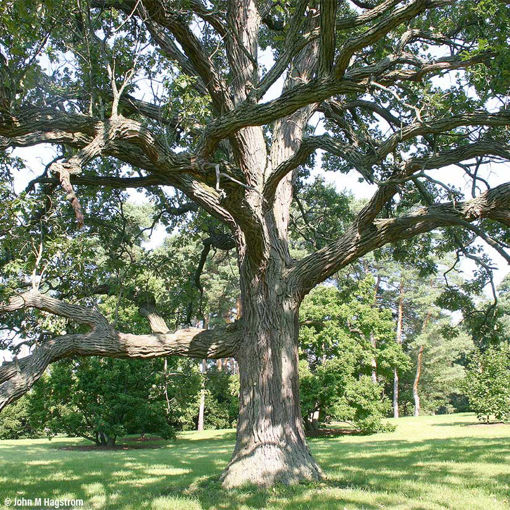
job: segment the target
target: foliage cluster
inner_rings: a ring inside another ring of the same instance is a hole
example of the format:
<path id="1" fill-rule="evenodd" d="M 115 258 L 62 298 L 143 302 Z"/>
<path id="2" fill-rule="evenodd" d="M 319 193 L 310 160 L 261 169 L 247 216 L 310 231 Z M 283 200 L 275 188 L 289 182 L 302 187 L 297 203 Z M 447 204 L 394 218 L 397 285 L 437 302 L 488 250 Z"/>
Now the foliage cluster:
<path id="1" fill-rule="evenodd" d="M 476 413 L 478 418 L 488 424 L 492 417 L 498 421 L 510 421 L 510 345 L 507 341 L 497 346 L 490 346 L 485 351 L 477 350 L 470 361 L 464 386 L 472 410 Z"/>

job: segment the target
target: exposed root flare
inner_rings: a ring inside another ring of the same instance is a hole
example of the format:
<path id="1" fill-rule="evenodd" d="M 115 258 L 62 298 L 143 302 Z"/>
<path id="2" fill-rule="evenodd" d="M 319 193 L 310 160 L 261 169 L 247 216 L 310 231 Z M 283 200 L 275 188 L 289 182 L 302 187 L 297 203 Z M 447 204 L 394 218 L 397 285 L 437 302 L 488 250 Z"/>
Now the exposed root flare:
<path id="1" fill-rule="evenodd" d="M 306 482 L 321 480 L 324 476 L 320 468 L 314 459 L 306 445 L 280 445 L 264 443 L 251 448 L 247 448 L 235 453 L 233 458 L 223 473 L 221 478 L 223 487 L 227 489 L 249 485 L 255 485 L 261 487 L 269 487 L 279 483 L 290 485 Z"/>

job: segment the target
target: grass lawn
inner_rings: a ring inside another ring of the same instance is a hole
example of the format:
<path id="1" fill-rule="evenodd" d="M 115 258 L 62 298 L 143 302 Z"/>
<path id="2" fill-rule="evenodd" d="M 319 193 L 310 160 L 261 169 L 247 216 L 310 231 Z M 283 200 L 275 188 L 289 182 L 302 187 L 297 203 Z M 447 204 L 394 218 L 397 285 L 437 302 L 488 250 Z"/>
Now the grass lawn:
<path id="1" fill-rule="evenodd" d="M 105 451 L 81 451 L 60 449 L 66 446 L 87 443 L 73 439 L 0 441 L 0 505 L 4 505 L 5 498 L 80 498 L 87 509 L 152 509 L 156 510 L 241 509 L 370 509 L 389 508 L 412 509 L 438 509 L 443 508 L 496 510 L 510 507 L 510 425 L 480 425 L 472 414 L 400 418 L 396 432 L 369 436 L 349 436 L 310 439 L 310 444 L 328 479 L 319 483 L 262 490 L 253 488 L 231 491 L 222 490 L 217 480 L 233 449 L 234 431 L 213 431 L 181 433 L 176 442 L 163 442 L 161 448 Z"/>

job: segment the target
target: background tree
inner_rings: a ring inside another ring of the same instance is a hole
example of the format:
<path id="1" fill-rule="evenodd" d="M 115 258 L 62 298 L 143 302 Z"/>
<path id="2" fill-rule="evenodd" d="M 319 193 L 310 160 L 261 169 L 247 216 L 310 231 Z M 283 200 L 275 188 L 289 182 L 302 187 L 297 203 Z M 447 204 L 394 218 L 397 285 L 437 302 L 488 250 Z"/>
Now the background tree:
<path id="1" fill-rule="evenodd" d="M 419 393 L 419 412 L 431 413 L 467 410 L 462 384 L 465 377 L 465 364 L 474 347 L 472 339 L 459 325 L 453 329 L 450 317 L 435 321 L 408 346 L 413 352 L 418 355 L 421 348 L 422 356 L 420 368 Z M 416 400 L 413 394 L 414 414 L 416 413 Z M 415 366 L 413 385 L 416 380 L 417 366 Z M 418 356 L 414 356 L 417 364 Z"/>
<path id="2" fill-rule="evenodd" d="M 57 273 L 52 287 L 33 285 L 28 292 L 22 266 L 12 273 L 6 294 L 13 297 L 0 309 L 21 331 L 19 313 L 28 309 L 42 310 L 75 322 L 88 331 L 40 339 L 29 357 L 0 367 L 0 409 L 24 394 L 53 361 L 76 355 L 147 358 L 178 354 L 201 358 L 236 357 L 240 371 L 240 407 L 236 448 L 223 476 L 224 485 L 291 483 L 320 477 L 320 470 L 306 446 L 298 397 L 298 313 L 302 298 L 314 287 L 364 255 L 380 247 L 450 226 L 449 246 L 473 257 L 473 240 L 479 235 L 509 261 L 506 253 L 510 183 L 491 188 L 480 176 L 478 163 L 508 159 L 508 126 L 510 122 L 507 99 L 509 5 L 495 0 L 425 0 L 340 3 L 332 1 L 257 4 L 251 0 L 185 4 L 155 0 L 82 0 L 45 2 L 34 0 L 28 10 L 23 2 L 4 2 L 0 10 L 1 35 L 0 82 L 0 148 L 5 149 L 49 143 L 57 147 L 56 157 L 33 185 L 35 204 L 6 215 L 7 227 L 2 233 L 3 245 L 12 231 L 21 230 L 20 239 L 37 240 L 31 208 L 52 209 L 61 188 L 79 226 L 85 240 L 96 213 L 111 221 L 115 215 L 110 207 L 118 189 L 146 188 L 160 212 L 167 198 L 171 212 L 182 216 L 197 206 L 220 222 L 235 246 L 239 271 L 242 317 L 238 324 L 215 329 L 183 328 L 172 333 L 152 308 L 146 310 L 154 334 L 124 333 L 88 303 L 67 303 L 73 296 Z M 346 173 L 352 171 L 376 187 L 373 197 L 324 246 L 297 260 L 290 255 L 288 231 L 296 170 L 318 149 L 325 150 L 324 168 Z M 472 198 L 440 180 L 457 163 L 472 181 Z M 322 114 L 328 134 L 314 135 L 309 126 L 314 113 Z M 281 76 L 284 82 L 281 95 L 268 101 L 265 94 Z M 264 66 L 258 49 L 271 50 L 274 63 Z M 77 235 L 71 222 L 64 225 L 71 239 Z M 35 243 L 32 266 L 41 261 Z M 131 262 L 121 257 L 119 266 L 131 268 Z M 38 315 L 33 314 L 32 327 L 36 332 Z M 438 76 L 454 77 L 438 84 Z"/>
<path id="3" fill-rule="evenodd" d="M 338 279 L 339 288 L 320 286 L 313 290 L 304 300 L 300 314 L 301 329 L 300 338 L 302 350 L 300 368 L 301 381 L 300 390 L 305 427 L 314 432 L 320 424 L 334 419 L 351 423 L 361 432 L 370 433 L 386 429 L 381 420 L 390 405 L 382 394 L 384 387 L 372 378 L 374 359 L 381 373 L 388 372 L 396 364 L 405 366 L 406 360 L 400 348 L 393 342 L 394 328 L 391 312 L 374 308 L 373 303 L 375 280 L 369 275 L 359 281 L 345 278 Z"/>
<path id="4" fill-rule="evenodd" d="M 406 267 L 391 260 L 381 261 L 381 274 L 386 287 L 382 298 L 385 305 L 393 307 L 396 325 L 404 351 L 409 356 L 410 364 L 398 373 L 398 386 L 399 406 L 405 415 L 413 407 L 413 414 L 423 412 L 428 413 L 445 412 L 463 404 L 458 397 L 462 392 L 459 385 L 464 376 L 464 366 L 473 347 L 472 337 L 466 329 L 461 315 L 452 316 L 449 310 L 440 306 L 445 288 L 444 273 L 449 271 L 452 263 L 449 257 L 442 260 L 430 255 L 421 259 L 421 263 L 412 268 L 412 262 Z M 467 283 L 462 274 L 452 271 L 449 275 L 449 285 Z M 474 288 L 470 290 L 470 299 L 474 302 L 478 297 Z M 393 395 L 395 401 L 395 380 L 393 380 Z"/>
<path id="5" fill-rule="evenodd" d="M 507 276 L 498 288 L 498 302 L 485 302 L 478 311 L 472 307 L 471 303 L 465 303 L 466 324 L 472 334 L 477 347 L 469 358 L 466 377 L 463 387 L 468 397 L 471 410 L 477 413 L 478 418 L 488 423 L 493 416 L 496 420 L 505 421 L 509 419 L 510 389 L 510 359 L 509 350 L 510 326 L 508 318 L 510 299 L 509 286 L 510 280 Z"/>
<path id="6" fill-rule="evenodd" d="M 498 346 L 491 346 L 484 352 L 478 351 L 473 357 L 468 367 L 465 388 L 471 408 L 477 415 L 479 419 L 489 423 L 492 417 L 499 421 L 507 421 L 510 417 L 510 348 L 507 341 Z"/>
<path id="7" fill-rule="evenodd" d="M 401 275 L 399 285 L 397 312 L 396 341 L 398 345 L 402 345 L 403 341 L 403 337 L 404 303 L 405 296 L 404 285 L 404 279 Z M 399 371 L 397 367 L 394 367 L 393 382 L 393 412 L 394 418 L 399 418 Z"/>
<path id="8" fill-rule="evenodd" d="M 0 439 L 12 439 L 36 437 L 39 435 L 40 431 L 32 425 L 31 418 L 29 400 L 27 396 L 23 396 L 4 411 L 0 418 Z"/>

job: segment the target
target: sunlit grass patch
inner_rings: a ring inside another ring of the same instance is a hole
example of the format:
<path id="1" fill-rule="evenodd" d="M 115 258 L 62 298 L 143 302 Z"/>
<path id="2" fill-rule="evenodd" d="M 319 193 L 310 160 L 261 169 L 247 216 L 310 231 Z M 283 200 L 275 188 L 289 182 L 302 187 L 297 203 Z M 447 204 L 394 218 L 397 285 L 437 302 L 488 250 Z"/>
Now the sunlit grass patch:
<path id="1" fill-rule="evenodd" d="M 273 509 L 277 510 L 306 509 L 314 510 L 361 509 L 461 509 L 500 510 L 510 508 L 510 425 L 480 426 L 472 414 L 400 418 L 396 432 L 369 436 L 344 436 L 310 439 L 310 446 L 324 469 L 327 479 L 321 482 L 290 487 L 280 486 L 267 490 L 249 488 L 226 491 L 221 488 L 219 476 L 229 459 L 235 436 L 232 430 L 222 431 L 187 432 L 180 434 L 175 442 L 162 442 L 162 448 L 102 451 L 61 450 L 62 446 L 87 444 L 83 440 L 64 438 L 11 441 L 0 441 L 0 506 L 6 497 L 40 497 L 84 499 L 86 509 L 211 510 Z"/>
<path id="2" fill-rule="evenodd" d="M 202 507 L 199 501 L 188 498 L 170 497 L 158 497 L 153 500 L 150 506 L 151 510 L 167 510 L 175 508 L 186 508 L 190 510 L 201 510 Z"/>

